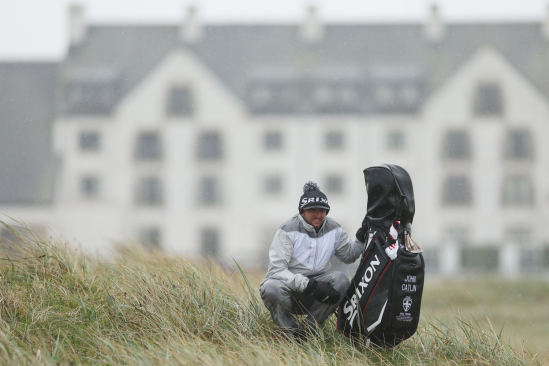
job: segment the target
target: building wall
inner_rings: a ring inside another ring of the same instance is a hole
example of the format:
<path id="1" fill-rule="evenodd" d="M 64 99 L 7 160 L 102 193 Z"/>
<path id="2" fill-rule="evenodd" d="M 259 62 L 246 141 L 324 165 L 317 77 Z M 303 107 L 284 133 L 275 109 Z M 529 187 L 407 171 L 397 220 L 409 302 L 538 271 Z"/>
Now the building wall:
<path id="1" fill-rule="evenodd" d="M 542 140 L 548 131 L 549 109 L 546 99 L 494 49 L 484 48 L 472 57 L 443 85 L 433 92 L 418 115 L 330 116 L 256 116 L 248 114 L 244 105 L 189 52 L 183 49 L 174 50 L 118 105 L 111 117 L 61 117 L 55 122 L 54 146 L 62 160 L 56 204 L 50 225 L 70 240 L 75 240 L 89 250 L 109 251 L 113 241 L 140 241 L 140 230 L 158 227 L 163 250 L 176 251 L 193 257 L 200 256 L 203 229 L 218 229 L 221 256 L 226 259 L 234 258 L 249 268 L 265 264 L 270 240 L 279 225 L 295 213 L 303 184 L 309 180 L 316 180 L 324 191 L 328 190 L 326 176 L 343 177 L 342 193 L 327 192 L 331 207 L 330 214 L 353 236 L 365 213 L 367 199 L 362 172 L 364 168 L 383 163 L 393 163 L 406 167 L 414 182 L 416 201 L 414 238 L 426 248 L 439 250 L 440 257 L 458 261 L 453 254 L 456 232 L 463 232 L 468 242 L 475 245 L 504 245 L 509 227 L 530 228 L 533 246 L 549 242 L 549 232 L 543 223 L 547 217 L 548 177 L 546 170 L 549 154 Z M 501 198 L 502 180 L 514 172 L 531 176 L 535 193 L 533 205 L 524 207 L 503 207 Z M 504 99 L 504 113 L 497 117 L 481 118 L 473 113 L 472 105 L 478 82 L 495 82 L 500 85 Z M 529 129 L 533 138 L 534 154 L 530 161 L 506 161 L 502 152 L 508 130 L 516 127 Z M 471 180 L 472 202 L 464 207 L 446 206 L 442 201 L 444 177 L 461 173 Z M 166 112 L 167 93 L 175 85 L 188 85 L 194 94 L 194 114 L 184 118 L 170 117 Z M 470 135 L 471 157 L 462 161 L 448 161 L 442 155 L 445 134 L 452 129 L 463 129 Z M 136 203 L 136 192 L 140 176 L 156 175 L 162 182 L 163 204 L 151 207 Z M 141 162 L 136 159 L 136 142 L 141 132 L 158 131 L 162 145 L 162 159 L 154 162 Z M 197 141 L 202 132 L 217 131 L 222 138 L 223 154 L 217 161 L 197 160 Z M 203 206 L 198 195 L 200 180 L 207 175 L 220 180 L 221 203 L 211 206 Z M 100 195 L 93 199 L 82 199 L 81 177 L 94 174 L 100 178 Z M 81 152 L 78 136 L 84 131 L 97 131 L 102 138 L 97 152 Z M 280 176 L 281 192 L 270 195 L 265 193 L 264 180 L 270 176 Z M 344 136 L 341 149 L 326 148 L 326 133 L 338 131 Z M 283 137 L 280 149 L 265 148 L 265 133 L 278 132 Z M 402 140 L 395 145 L 395 136 Z"/>

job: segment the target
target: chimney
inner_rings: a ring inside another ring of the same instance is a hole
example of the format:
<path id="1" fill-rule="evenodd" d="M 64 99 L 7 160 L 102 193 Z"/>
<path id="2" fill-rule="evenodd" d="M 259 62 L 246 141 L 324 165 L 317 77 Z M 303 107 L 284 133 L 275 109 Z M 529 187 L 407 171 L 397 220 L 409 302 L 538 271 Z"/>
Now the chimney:
<path id="1" fill-rule="evenodd" d="M 312 5 L 308 7 L 308 8 L 306 17 L 301 29 L 301 36 L 302 40 L 306 43 L 313 44 L 320 42 L 323 37 L 324 31 L 320 22 L 318 18 L 317 10 L 316 6 Z"/>
<path id="2" fill-rule="evenodd" d="M 548 2 L 547 6 L 545 18 L 542 22 L 541 29 L 542 35 L 544 36 L 545 40 L 549 41 L 549 4 Z"/>
<path id="3" fill-rule="evenodd" d="M 69 6 L 69 46 L 75 46 L 81 44 L 84 39 L 86 38 L 87 28 L 84 16 L 84 5 L 74 3 Z"/>
<path id="4" fill-rule="evenodd" d="M 201 39 L 202 35 L 202 28 L 197 18 L 197 9 L 193 4 L 186 9 L 185 13 L 186 17 L 183 22 L 181 26 L 180 35 L 181 39 L 184 43 L 191 44 L 197 43 Z"/>
<path id="5" fill-rule="evenodd" d="M 430 42 L 435 43 L 442 41 L 445 35 L 445 26 L 439 12 L 439 6 L 434 2 L 431 6 L 429 17 L 424 27 L 424 33 L 426 37 Z"/>

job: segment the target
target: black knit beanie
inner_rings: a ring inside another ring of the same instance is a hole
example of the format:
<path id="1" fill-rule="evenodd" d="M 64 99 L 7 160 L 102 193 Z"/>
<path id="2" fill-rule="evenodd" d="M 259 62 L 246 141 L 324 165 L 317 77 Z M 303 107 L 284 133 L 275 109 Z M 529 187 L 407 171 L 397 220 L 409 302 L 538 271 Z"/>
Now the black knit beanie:
<path id="1" fill-rule="evenodd" d="M 328 200 L 325 194 L 321 192 L 317 184 L 314 181 L 310 181 L 304 184 L 303 190 L 303 194 L 300 199 L 299 203 L 298 208 L 300 214 L 305 210 L 313 208 L 321 208 L 326 209 L 328 214 L 330 207 L 328 203 Z"/>

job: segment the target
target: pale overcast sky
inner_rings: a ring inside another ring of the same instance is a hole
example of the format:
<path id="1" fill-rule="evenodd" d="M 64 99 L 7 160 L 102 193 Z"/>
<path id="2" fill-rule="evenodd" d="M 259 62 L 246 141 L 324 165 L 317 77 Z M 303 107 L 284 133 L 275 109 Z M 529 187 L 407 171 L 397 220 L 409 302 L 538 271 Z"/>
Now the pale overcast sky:
<path id="1" fill-rule="evenodd" d="M 65 54 L 66 48 L 67 9 L 69 4 L 75 2 L 83 4 L 86 10 L 86 17 L 90 23 L 175 23 L 183 19 L 183 10 L 192 4 L 197 5 L 199 18 L 205 23 L 298 22 L 303 18 L 307 6 L 313 4 L 318 7 L 321 19 L 330 22 L 419 22 L 426 18 L 432 0 L 291 0 L 262 1 L 257 0 L 109 0 L 0 0 L 0 60 L 58 60 Z M 549 17 L 549 0 L 437 0 L 442 16 L 450 22 L 507 21 L 541 21 Z"/>

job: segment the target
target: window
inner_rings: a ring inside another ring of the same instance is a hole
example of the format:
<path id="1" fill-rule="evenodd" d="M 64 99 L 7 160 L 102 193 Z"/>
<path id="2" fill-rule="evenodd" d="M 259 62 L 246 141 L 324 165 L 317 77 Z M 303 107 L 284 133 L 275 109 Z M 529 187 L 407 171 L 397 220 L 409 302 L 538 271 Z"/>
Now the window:
<path id="1" fill-rule="evenodd" d="M 252 98 L 255 104 L 259 106 L 263 106 L 270 102 L 273 97 L 273 93 L 268 87 L 262 86 L 254 89 L 252 94 Z"/>
<path id="2" fill-rule="evenodd" d="M 107 115 L 111 112 L 120 90 L 120 83 L 115 75 L 107 76 L 108 81 L 104 79 L 105 75 L 92 75 L 86 73 L 76 76 L 76 79 L 89 79 L 87 80 L 70 80 L 63 85 L 64 111 L 71 115 Z M 73 78 L 73 75 L 68 78 Z"/>
<path id="3" fill-rule="evenodd" d="M 409 85 L 404 87 L 403 87 L 401 91 L 400 92 L 400 96 L 406 105 L 413 105 L 417 103 L 419 99 L 420 95 L 419 91 L 417 87 L 413 85 Z"/>
<path id="4" fill-rule="evenodd" d="M 158 133 L 154 132 L 144 132 L 139 135 L 137 142 L 136 156 L 137 160 L 142 161 L 156 161 L 162 159 L 162 149 L 160 137 Z"/>
<path id="5" fill-rule="evenodd" d="M 505 148 L 505 154 L 504 154 L 507 159 L 528 159 L 532 158 L 533 153 L 532 152 L 533 149 L 531 135 L 529 131 L 523 130 L 512 130 L 507 133 Z"/>
<path id="6" fill-rule="evenodd" d="M 266 194 L 271 195 L 277 195 L 281 193 L 282 189 L 282 181 L 281 177 L 277 176 L 267 176 L 264 180 L 263 185 L 263 189 Z"/>
<path id="7" fill-rule="evenodd" d="M 79 144 L 80 150 L 84 151 L 88 151 L 91 152 L 99 150 L 100 146 L 100 136 L 98 132 L 91 131 L 87 131 L 85 132 L 81 132 L 79 138 Z"/>
<path id="8" fill-rule="evenodd" d="M 191 116 L 194 112 L 194 102 L 192 93 L 190 87 L 181 86 L 177 86 L 172 88 L 169 95 L 168 103 L 168 114 L 172 116 L 184 117 L 185 116 Z"/>
<path id="9" fill-rule="evenodd" d="M 213 177 L 205 177 L 200 181 L 199 188 L 199 194 L 198 196 L 200 205 L 209 206 L 216 205 L 221 203 L 221 196 L 219 180 Z"/>
<path id="10" fill-rule="evenodd" d="M 533 191 L 532 184 L 529 178 L 525 176 L 515 175 L 517 176 L 510 176 L 505 179 L 503 187 L 503 204 L 506 206 L 527 206 L 533 204 Z"/>
<path id="11" fill-rule="evenodd" d="M 490 247 L 463 247 L 462 250 L 461 257 L 462 267 L 465 269 L 483 272 L 493 271 L 497 270 L 499 263 L 499 259 L 498 248 Z"/>
<path id="12" fill-rule="evenodd" d="M 340 176 L 336 175 L 332 175 L 327 177 L 325 183 L 326 187 L 326 191 L 329 193 L 338 194 L 343 193 L 343 178 Z"/>
<path id="13" fill-rule="evenodd" d="M 446 133 L 444 140 L 443 150 L 443 154 L 444 158 L 454 160 L 462 159 L 466 159 L 470 158 L 471 154 L 470 142 L 468 133 L 465 131 L 451 131 Z"/>
<path id="14" fill-rule="evenodd" d="M 394 103 L 394 98 L 395 98 L 393 89 L 388 85 L 381 85 L 376 88 L 375 93 L 375 98 L 378 104 L 382 106 L 386 106 L 390 105 Z"/>
<path id="15" fill-rule="evenodd" d="M 342 87 L 336 95 L 341 102 L 346 105 L 351 105 L 357 102 L 358 98 L 358 93 L 357 91 L 354 87 L 348 86 L 344 87 Z"/>
<path id="16" fill-rule="evenodd" d="M 402 150 L 405 146 L 405 136 L 403 132 L 401 131 L 390 131 L 387 135 L 387 141 L 386 139 L 387 147 L 388 149 L 395 150 Z"/>
<path id="17" fill-rule="evenodd" d="M 443 186 L 443 204 L 448 205 L 469 205 L 472 201 L 471 186 L 468 178 L 464 176 L 452 176 L 445 179 Z"/>
<path id="18" fill-rule="evenodd" d="M 343 149 L 344 145 L 344 136 L 342 132 L 340 131 L 328 131 L 324 136 L 324 144 L 326 148 L 333 150 L 339 150 Z"/>
<path id="19" fill-rule="evenodd" d="M 501 115 L 503 110 L 503 103 L 501 90 L 498 84 L 492 83 L 486 83 L 478 85 L 474 99 L 474 114 L 481 116 L 494 116 Z"/>
<path id="20" fill-rule="evenodd" d="M 139 241 L 143 247 L 149 250 L 161 250 L 162 246 L 161 244 L 162 240 L 161 233 L 160 229 L 156 227 L 148 227 L 140 230 L 139 235 Z"/>
<path id="21" fill-rule="evenodd" d="M 526 227 L 510 227 L 507 231 L 505 241 L 510 243 L 514 245 L 518 245 L 526 247 L 530 246 L 532 243 L 531 230 Z"/>
<path id="22" fill-rule="evenodd" d="M 469 243 L 469 232 L 466 227 L 451 227 L 453 228 L 448 228 L 446 231 L 446 237 L 448 242 L 454 243 L 463 246 Z"/>
<path id="23" fill-rule="evenodd" d="M 219 236 L 219 231 L 214 228 L 204 228 L 201 232 L 201 254 L 206 257 L 215 258 L 219 256 L 220 243 Z"/>
<path id="24" fill-rule="evenodd" d="M 263 139 L 264 146 L 266 150 L 279 150 L 282 148 L 283 142 L 282 134 L 279 132 L 273 131 L 269 131 L 264 134 L 264 141 Z"/>
<path id="25" fill-rule="evenodd" d="M 156 177 L 143 177 L 138 181 L 137 195 L 136 199 L 137 203 L 150 206 L 154 206 L 162 204 L 163 197 L 162 192 L 162 185 L 160 180 Z"/>
<path id="26" fill-rule="evenodd" d="M 80 184 L 80 188 L 81 196 L 85 198 L 95 198 L 99 196 L 100 186 L 99 179 L 94 176 L 86 176 L 81 179 Z"/>
<path id="27" fill-rule="evenodd" d="M 220 133 L 216 132 L 203 132 L 199 134 L 197 148 L 197 155 L 199 160 L 204 160 L 213 161 L 222 159 L 223 154 L 222 139 Z"/>
<path id="28" fill-rule="evenodd" d="M 318 105 L 324 105 L 329 104 L 332 100 L 334 96 L 334 94 L 332 90 L 329 86 L 319 86 L 315 88 L 314 92 L 313 97 L 315 101 Z"/>

